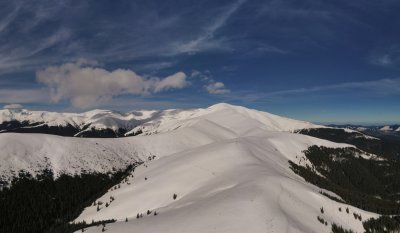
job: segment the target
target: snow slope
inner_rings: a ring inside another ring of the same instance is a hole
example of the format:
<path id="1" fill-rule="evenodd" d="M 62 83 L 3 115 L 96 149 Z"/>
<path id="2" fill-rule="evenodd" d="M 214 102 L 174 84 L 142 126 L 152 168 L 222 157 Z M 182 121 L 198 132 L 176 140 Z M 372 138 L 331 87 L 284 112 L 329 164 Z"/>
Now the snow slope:
<path id="1" fill-rule="evenodd" d="M 393 129 L 389 126 L 383 126 L 383 127 L 379 129 L 382 131 L 390 131 Z"/>
<path id="2" fill-rule="evenodd" d="M 345 147 L 350 145 L 338 144 L 302 135 L 279 131 L 279 123 L 283 124 L 286 130 L 295 128 L 290 121 L 285 124 L 281 118 L 276 124 L 259 120 L 249 112 L 230 106 L 211 107 L 211 113 L 204 114 L 200 111 L 189 120 L 180 123 L 179 128 L 156 135 L 131 138 L 146 148 L 152 154 L 159 155 L 155 148 L 160 148 L 159 143 L 167 138 L 174 138 L 175 142 L 202 141 L 199 145 L 169 153 L 162 153 L 158 160 L 150 161 L 136 169 L 129 181 L 121 183 L 121 188 L 110 191 L 98 200 L 104 203 L 109 202 L 111 195 L 116 199 L 107 207 L 103 206 L 99 212 L 95 206 L 88 207 L 76 220 L 90 222 L 94 220 L 117 219 L 117 222 L 106 226 L 107 231 L 116 233 L 131 232 L 330 232 L 330 224 L 335 223 L 358 232 L 363 232 L 362 224 L 350 214 L 345 213 L 344 209 L 348 206 L 332 201 L 319 193 L 319 188 L 308 184 L 289 169 L 288 159 L 304 165 L 305 161 L 302 151 L 312 145 L 322 145 L 332 147 Z M 376 215 L 349 206 L 350 212 L 360 213 L 365 220 Z M 319 223 L 316 216 L 320 216 L 329 222 L 328 226 Z M 91 227 L 85 232 L 101 232 L 101 227 Z M 192 135 L 187 131 L 194 132 L 201 131 L 201 135 Z M 137 219 L 137 213 L 142 213 L 145 217 Z M 175 200 L 172 199 L 174 192 L 179 197 Z M 319 212 L 322 206 L 325 211 L 324 215 Z M 146 143 L 149 139 L 153 140 L 151 146 Z M 147 210 L 154 211 L 147 217 Z M 337 211 L 340 206 L 344 212 Z M 152 215 L 155 210 L 159 215 Z M 174 122 L 169 124 L 176 126 Z"/>
<path id="3" fill-rule="evenodd" d="M 33 128 L 45 125 L 51 127 L 57 126 L 64 127 L 71 126 L 75 128 L 79 131 L 75 136 L 81 136 L 83 132 L 93 129 L 97 130 L 108 129 L 115 131 L 122 129 L 129 131 L 125 136 L 135 135 L 139 130 L 146 134 L 152 134 L 172 130 L 182 126 L 189 120 L 196 118 L 201 120 L 203 116 L 213 114 L 213 115 L 224 114 L 228 117 L 233 112 L 240 113 L 242 118 L 263 123 L 263 127 L 271 130 L 284 131 L 292 131 L 297 129 L 321 127 L 307 122 L 292 120 L 267 113 L 226 104 L 218 104 L 206 109 L 178 110 L 173 109 L 160 111 L 137 111 L 125 113 L 121 113 L 107 110 L 94 110 L 82 113 L 63 113 L 40 111 L 34 111 L 15 109 L 8 109 L 0 110 L 0 124 L 13 121 L 30 123 L 22 128 Z"/>
<path id="4" fill-rule="evenodd" d="M 234 136 L 231 131 L 223 130 L 219 131 L 211 135 L 205 135 L 203 130 L 207 130 L 207 126 L 204 128 L 194 126 L 189 128 L 183 128 L 178 132 L 172 131 L 167 135 L 159 134 L 148 137 L 104 138 L 76 138 L 42 134 L 28 134 L 8 133 L 0 134 L 0 148 L 2 149 L 0 155 L 0 178 L 7 180 L 11 178 L 21 170 L 24 170 L 34 174 L 46 168 L 52 169 L 56 175 L 62 173 L 73 174 L 77 174 L 83 171 L 92 172 L 105 172 L 112 171 L 113 168 L 122 169 L 134 161 L 146 161 L 147 157 L 155 155 L 160 157 L 199 146 L 208 144 L 212 142 L 228 138 L 233 138 Z M 208 128 L 209 130 L 214 126 L 209 124 Z M 181 140 L 176 140 L 179 136 Z"/>
<path id="5" fill-rule="evenodd" d="M 228 138 L 232 138 L 251 132 L 267 130 L 272 131 L 290 131 L 301 128 L 320 127 L 311 123 L 289 119 L 267 113 L 226 104 L 218 104 L 205 109 L 152 111 L 139 111 L 124 115 L 109 111 L 95 110 L 81 114 L 26 111 L 14 112 L 10 110 L 3 110 L 2 121 L 8 121 L 13 118 L 22 121 L 28 120 L 34 122 L 43 120 L 50 125 L 78 124 L 96 123 L 98 127 L 114 127 L 113 123 L 120 122 L 125 118 L 126 122 L 143 121 L 140 127 L 144 135 L 156 134 L 164 132 L 173 132 L 172 135 L 161 135 L 144 139 L 140 138 L 134 140 L 126 138 L 112 139 L 71 138 L 40 134 L 24 134 L 6 133 L 0 134 L 0 147 L 3 151 L 0 155 L 0 178 L 7 179 L 18 173 L 19 170 L 24 170 L 34 173 L 46 167 L 53 168 L 56 174 L 63 172 L 72 174 L 81 172 L 82 170 L 103 172 L 110 171 L 114 168 L 124 168 L 127 162 L 142 160 L 148 157 L 150 152 L 142 148 L 144 144 L 149 143 L 153 147 L 155 138 L 162 138 L 156 142 L 164 144 L 153 149 L 158 156 L 170 152 L 164 145 L 168 148 L 177 151 Z M 180 128 L 185 130 L 179 130 L 179 136 L 183 136 L 180 142 L 175 140 L 175 131 Z M 116 127 L 121 127 L 117 123 Z"/>
<path id="6" fill-rule="evenodd" d="M 26 121 L 32 123 L 37 123 L 39 122 L 44 123 L 50 126 L 64 126 L 71 125 L 75 127 L 79 127 L 84 125 L 91 124 L 100 128 L 116 128 L 129 125 L 130 122 L 137 119 L 134 113 L 124 114 L 107 110 L 93 110 L 88 112 L 80 113 L 60 113 L 56 112 L 36 111 L 31 111 L 23 109 L 21 110 L 8 109 L 0 110 L 0 122 L 5 122 L 14 120 L 22 122 Z"/>
<path id="7" fill-rule="evenodd" d="M 140 130 L 145 134 L 152 134 L 160 132 L 165 132 L 190 125 L 199 121 L 208 120 L 212 122 L 217 121 L 220 126 L 231 129 L 234 128 L 235 133 L 242 133 L 256 129 L 274 131 L 293 131 L 306 128 L 320 128 L 324 126 L 314 124 L 307 122 L 295 120 L 260 111 L 239 106 L 229 105 L 231 104 L 220 103 L 205 109 L 183 110 L 167 110 L 159 114 L 159 117 L 153 119 L 135 128 L 130 132 L 126 133 L 129 134 Z M 239 121 L 242 124 L 237 124 Z M 247 122 L 244 124 L 241 122 Z"/>
<path id="8" fill-rule="evenodd" d="M 17 171 L 23 168 L 34 173 L 46 166 L 54 170 L 57 174 L 64 172 L 73 174 L 85 171 L 109 171 L 113 168 L 123 168 L 128 164 L 138 160 L 146 162 L 137 168 L 127 182 L 122 182 L 119 189 L 111 190 L 98 200 L 107 203 L 112 195 L 115 199 L 107 208 L 104 203 L 98 212 L 95 206 L 87 207 L 75 221 L 117 219 L 118 222 L 106 225 L 106 232 L 118 233 L 133 232 L 183 232 L 187 233 L 208 232 L 330 232 L 330 224 L 334 223 L 357 232 L 363 232 L 362 223 L 354 219 L 352 212 L 361 213 L 363 220 L 377 215 L 349 206 L 351 213 L 347 214 L 344 210 L 347 206 L 333 201 L 320 194 L 321 189 L 309 184 L 290 170 L 288 159 L 305 166 L 308 162 L 302 152 L 312 145 L 322 145 L 330 147 L 347 147 L 351 145 L 335 143 L 291 132 L 299 128 L 320 127 L 310 123 L 293 120 L 258 111 L 225 104 L 218 104 L 205 109 L 183 111 L 168 110 L 141 126 L 144 136 L 129 137 L 113 139 L 75 138 L 36 134 L 16 134 L 12 133 L 0 134 L 0 175 L 10 177 L 10 170 Z M 84 232 L 101 232 L 102 227 L 91 227 Z M 318 215 L 330 223 L 326 226 L 317 221 Z M 158 215 L 146 215 L 146 210 L 157 211 Z M 136 220 L 137 213 L 143 213 L 144 217 Z M 148 162 L 147 157 L 154 155 L 156 159 Z M 178 194 L 176 201 L 172 198 L 174 193 Z M 320 207 L 324 207 L 324 215 L 320 211 Z M 340 206 L 343 212 L 337 211 Z"/>

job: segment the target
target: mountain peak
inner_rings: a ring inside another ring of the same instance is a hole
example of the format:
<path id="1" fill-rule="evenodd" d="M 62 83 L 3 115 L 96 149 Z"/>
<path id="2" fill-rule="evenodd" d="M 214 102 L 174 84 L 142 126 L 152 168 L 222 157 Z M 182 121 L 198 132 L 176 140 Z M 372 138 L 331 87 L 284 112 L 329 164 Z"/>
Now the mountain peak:
<path id="1" fill-rule="evenodd" d="M 9 110 L 0 110 L 0 131 L 7 132 L 46 133 L 67 136 L 83 136 L 81 132 L 103 131 L 98 137 L 122 136 L 137 135 L 141 132 L 145 135 L 169 131 L 206 121 L 212 124 L 215 124 L 240 134 L 248 130 L 256 130 L 260 129 L 274 131 L 292 131 L 305 128 L 313 128 L 317 125 L 307 122 L 290 119 L 265 112 L 225 103 L 219 103 L 204 109 L 174 110 L 148 111 L 139 111 L 124 113 L 109 110 L 97 109 L 81 113 L 64 113 L 40 111 L 33 111 L 25 110 L 21 112 L 5 112 Z M 90 133 L 87 137 L 96 137 Z M 68 128 L 67 133 L 61 131 Z M 110 131 L 104 135 L 104 130 Z M 15 124 L 10 125 L 13 121 Z"/>
<path id="2" fill-rule="evenodd" d="M 226 103 L 223 102 L 219 103 L 213 105 L 207 108 L 212 109 L 219 109 L 234 108 L 239 107 L 239 106 Z"/>

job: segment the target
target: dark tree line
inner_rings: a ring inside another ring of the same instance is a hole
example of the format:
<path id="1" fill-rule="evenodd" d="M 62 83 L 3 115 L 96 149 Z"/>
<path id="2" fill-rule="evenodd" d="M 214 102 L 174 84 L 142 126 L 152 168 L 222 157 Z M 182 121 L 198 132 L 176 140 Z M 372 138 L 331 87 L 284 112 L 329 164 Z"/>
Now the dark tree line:
<path id="1" fill-rule="evenodd" d="M 347 203 L 365 210 L 381 214 L 400 214 L 400 204 L 398 203 L 400 190 L 400 160 L 374 160 L 366 159 L 356 156 L 360 151 L 354 148 L 331 148 L 312 146 L 303 152 L 307 158 L 313 165 L 305 167 L 296 164 L 290 161 L 291 167 L 293 171 L 303 177 L 307 181 L 337 194 Z M 324 175 L 319 177 L 316 172 Z"/>
<path id="2" fill-rule="evenodd" d="M 395 216 L 391 217 L 387 216 L 381 216 L 380 218 L 367 220 L 368 221 L 363 222 L 363 225 L 366 233 L 377 233 L 396 232 L 400 232 L 400 216 Z"/>
<path id="3" fill-rule="evenodd" d="M 16 120 L 7 121 L 0 123 L 0 132 L 3 133 L 9 132 L 24 133 L 35 133 L 50 134 L 55 135 L 72 137 L 76 136 L 78 137 L 101 138 L 109 138 L 124 137 L 127 132 L 127 129 L 121 128 L 115 131 L 112 129 L 100 129 L 90 128 L 90 124 L 86 125 L 83 127 L 74 126 L 70 124 L 63 126 L 50 126 L 42 122 L 36 122 L 32 123 L 27 121 L 20 122 Z M 130 136 L 134 136 L 138 134 L 128 135 Z"/>
<path id="4" fill-rule="evenodd" d="M 337 225 L 334 223 L 333 223 L 331 228 L 332 232 L 333 233 L 354 233 L 354 231 L 346 229 L 345 229 L 341 226 Z"/>
<path id="5" fill-rule="evenodd" d="M 340 143 L 346 143 L 354 145 L 358 148 L 364 151 L 386 157 L 386 158 L 391 159 L 400 159 L 400 141 L 383 137 L 379 137 L 379 139 L 367 138 L 362 134 L 358 132 L 347 132 L 343 129 L 325 128 L 316 128 L 314 129 L 303 129 L 298 131 L 297 133 L 303 134 L 307 135 Z"/>
<path id="6" fill-rule="evenodd" d="M 89 206 L 99 197 L 106 193 L 108 189 L 121 181 L 135 166 L 131 165 L 125 170 L 107 174 L 93 173 L 95 174 L 84 174 L 72 176 L 66 175 L 62 175 L 55 179 L 52 171 L 46 170 L 40 175 L 33 177 L 27 173 L 21 172 L 18 177 L 13 180 L 11 186 L 0 191 L 0 232 L 17 233 L 56 233 L 73 232 L 87 223 L 80 223 L 73 226 L 67 223 L 78 217 L 85 207 Z"/>

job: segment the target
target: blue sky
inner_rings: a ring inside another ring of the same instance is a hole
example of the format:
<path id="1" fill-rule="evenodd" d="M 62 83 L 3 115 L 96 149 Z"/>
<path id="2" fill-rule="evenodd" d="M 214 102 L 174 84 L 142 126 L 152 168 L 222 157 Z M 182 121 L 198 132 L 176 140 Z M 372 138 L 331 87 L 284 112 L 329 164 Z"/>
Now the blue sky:
<path id="1" fill-rule="evenodd" d="M 222 101 L 258 109 L 294 118 L 315 122 L 358 123 L 399 123 L 400 116 L 400 2 L 396 0 L 368 1 L 364 0 L 344 1 L 279 0 L 197 1 L 136 1 L 130 0 L 64 1 L 36 0 L 28 1 L 0 1 L 0 104 L 7 107 L 21 105 L 26 109 L 64 111 L 83 111 L 95 108 L 103 108 L 119 110 L 205 107 Z"/>

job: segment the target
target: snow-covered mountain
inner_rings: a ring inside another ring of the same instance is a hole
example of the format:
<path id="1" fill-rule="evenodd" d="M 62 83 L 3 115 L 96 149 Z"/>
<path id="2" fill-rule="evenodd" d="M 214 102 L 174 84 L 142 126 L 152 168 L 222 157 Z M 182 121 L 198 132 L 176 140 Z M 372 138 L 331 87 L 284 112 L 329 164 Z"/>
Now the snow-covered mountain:
<path id="1" fill-rule="evenodd" d="M 5 109 L 0 111 L 0 132 L 42 133 L 59 135 L 64 136 L 89 137 L 115 137 L 124 136 L 125 133 L 143 122 L 151 120 L 156 111 L 146 111 L 122 113 L 106 110 L 94 110 L 82 113 L 64 113 L 40 111 L 34 111 L 14 109 Z"/>
<path id="2" fill-rule="evenodd" d="M 387 125 L 382 127 L 378 130 L 385 131 L 392 131 L 393 129 L 389 126 Z"/>
<path id="3" fill-rule="evenodd" d="M 217 112 L 224 110 L 221 114 L 225 114 L 228 118 L 232 111 L 240 113 L 242 117 L 252 121 L 259 121 L 263 123 L 263 127 L 271 130 L 284 131 L 289 131 L 317 126 L 310 123 L 288 119 L 267 113 L 226 104 L 218 104 L 206 109 L 181 110 L 145 111 L 138 111 L 123 113 L 106 110 L 94 110 L 82 113 L 63 113 L 40 111 L 19 110 L 9 109 L 0 110 L 0 132 L 44 133 L 65 136 L 88 137 L 116 137 L 137 135 L 142 133 L 149 134 L 171 130 L 181 126 L 190 119 L 191 121 L 196 118 L 201 121 L 202 116 Z"/>
<path id="4" fill-rule="evenodd" d="M 123 168 L 135 161 L 145 162 L 134 171 L 128 182 L 123 181 L 118 189 L 111 189 L 97 201 L 108 202 L 111 196 L 115 199 L 108 207 L 103 206 L 98 212 L 95 206 L 87 207 L 75 221 L 85 221 L 114 219 L 118 222 L 107 224 L 106 231 L 114 233 L 137 232 L 191 232 L 331 232 L 331 224 L 335 223 L 356 232 L 363 232 L 362 222 L 351 215 L 337 209 L 349 208 L 352 213 L 359 213 L 364 220 L 378 215 L 333 200 L 320 193 L 326 193 L 339 199 L 337 195 L 306 182 L 292 171 L 289 165 L 289 160 L 301 166 L 312 166 L 303 153 L 309 146 L 316 145 L 334 148 L 355 147 L 351 145 L 336 143 L 292 132 L 301 129 L 322 127 L 310 123 L 285 118 L 263 112 L 226 104 L 218 104 L 205 109 L 153 111 L 142 111 L 124 115 L 111 112 L 98 111 L 79 114 L 33 113 L 29 112 L 11 113 L 12 117 L 2 119 L 30 120 L 34 118 L 37 122 L 45 119 L 46 124 L 59 124 L 82 125 L 92 122 L 99 127 L 117 125 L 132 126 L 127 135 L 140 132 L 140 136 L 119 138 L 78 138 L 41 134 L 28 134 L 8 133 L 0 134 L 0 175 L 6 180 L 21 169 L 33 173 L 45 168 L 51 168 L 56 174 L 65 173 L 72 174 L 91 171 L 105 172 L 117 168 Z M 101 227 L 90 227 L 85 232 L 101 232 Z M 327 225 L 318 222 L 317 216 L 321 216 L 327 221 Z M 366 154 L 359 155 L 366 158 L 376 158 Z M 137 213 L 143 213 L 144 217 L 137 219 Z M 145 214 L 148 210 L 152 211 L 151 215 Z M 325 209 L 321 215 L 321 208 Z"/>
<path id="5" fill-rule="evenodd" d="M 394 125 L 387 125 L 380 127 L 376 127 L 379 128 L 380 131 L 384 131 L 386 133 L 395 133 L 400 132 L 400 125 L 396 124 Z"/>
<path id="6" fill-rule="evenodd" d="M 378 137 L 383 137 L 391 139 L 400 140 L 400 126 L 399 124 L 387 125 L 376 125 L 370 126 L 352 125 L 346 124 L 348 125 L 329 125 L 329 127 L 338 128 L 340 128 L 354 130 L 361 132 L 367 135 Z"/>
<path id="7" fill-rule="evenodd" d="M 242 107 L 225 104 L 218 104 L 205 109 L 150 111 L 141 111 L 124 114 L 100 110 L 96 110 L 80 114 L 28 111 L 13 112 L 8 110 L 2 112 L 2 118 L 3 122 L 14 120 L 34 122 L 43 122 L 49 126 L 63 126 L 70 125 L 78 127 L 89 124 L 97 129 L 116 129 L 129 126 L 133 129 L 125 135 L 133 135 L 139 132 L 141 136 L 157 134 L 152 137 L 145 137 L 112 139 L 78 138 L 62 137 L 43 134 L 17 133 L 0 133 L 0 147 L 2 151 L 0 159 L 0 175 L 4 179 L 17 174 L 19 170 L 25 170 L 34 173 L 48 166 L 52 167 L 56 174 L 64 172 L 71 174 L 78 173 L 82 170 L 89 172 L 97 171 L 102 172 L 109 171 L 113 168 L 122 168 L 130 161 L 144 160 L 153 153 L 159 156 L 210 143 L 217 139 L 233 138 L 252 133 L 267 131 L 292 131 L 297 129 L 319 127 L 311 123 L 284 118 L 269 113 L 252 110 Z M 161 134 L 164 132 L 171 132 L 171 135 Z M 154 146 L 161 143 L 163 146 Z M 182 136 L 182 140 L 177 139 Z"/>

